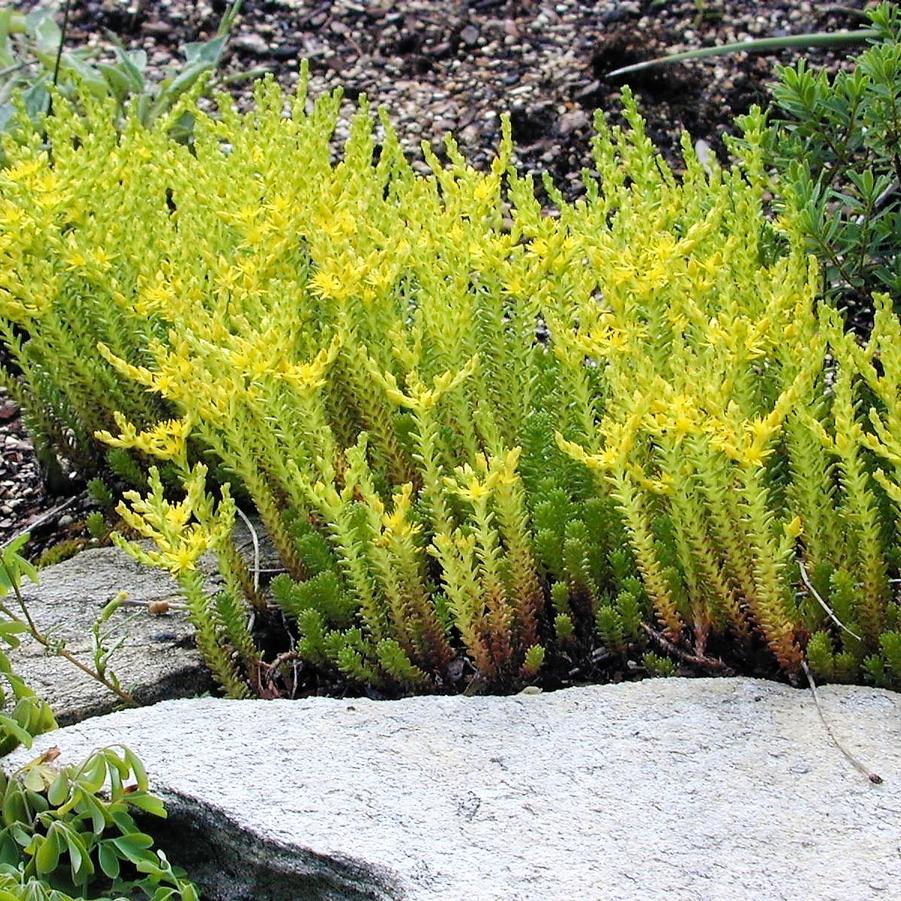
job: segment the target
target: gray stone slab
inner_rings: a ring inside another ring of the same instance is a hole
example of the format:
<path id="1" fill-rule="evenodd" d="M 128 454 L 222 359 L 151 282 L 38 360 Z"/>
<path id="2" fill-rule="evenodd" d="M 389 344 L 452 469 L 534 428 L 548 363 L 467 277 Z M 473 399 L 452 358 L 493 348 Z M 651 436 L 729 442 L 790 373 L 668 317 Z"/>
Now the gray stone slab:
<path id="1" fill-rule="evenodd" d="M 874 785 L 849 765 L 826 735 L 808 692 L 757 680 L 671 679 L 507 697 L 422 697 L 399 701 L 312 699 L 300 701 L 175 701 L 95 719 L 40 738 L 34 751 L 16 753 L 20 761 L 55 743 L 73 763 L 97 745 L 125 742 L 140 755 L 172 814 L 160 841 L 203 885 L 209 899 L 409 899 L 417 901 L 526 901 L 794 899 L 849 901 L 901 898 L 901 695 L 873 689 L 837 686 L 822 689 L 823 707 L 838 736 L 886 780 Z"/>
<path id="2" fill-rule="evenodd" d="M 153 703 L 162 699 L 191 697 L 211 690 L 213 683 L 193 644 L 193 630 L 182 611 L 152 616 L 146 606 L 153 601 L 180 601 L 175 584 L 165 572 L 140 566 L 121 550 L 113 547 L 87 550 L 70 559 L 40 571 L 40 583 L 23 582 L 22 592 L 32 617 L 41 630 L 65 641 L 67 648 L 90 666 L 92 659 L 91 625 L 104 606 L 121 591 L 126 591 L 129 604 L 115 613 L 109 625 L 126 624 L 127 640 L 111 659 L 111 666 L 124 688 L 131 690 L 141 703 Z M 47 656 L 40 644 L 29 638 L 11 654 L 14 669 L 38 695 L 48 700 L 61 726 L 113 711 L 119 705 L 118 699 L 104 687 L 58 656 Z"/>

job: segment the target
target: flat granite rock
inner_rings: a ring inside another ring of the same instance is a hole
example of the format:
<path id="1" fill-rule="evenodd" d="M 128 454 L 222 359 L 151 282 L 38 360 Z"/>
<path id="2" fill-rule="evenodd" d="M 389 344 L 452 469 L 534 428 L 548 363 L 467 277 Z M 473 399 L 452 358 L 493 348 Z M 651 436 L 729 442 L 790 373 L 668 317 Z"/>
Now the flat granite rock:
<path id="1" fill-rule="evenodd" d="M 304 899 L 409 899 L 419 901 L 592 901 L 596 899 L 808 899 L 846 901 L 901 898 L 901 695 L 862 687 L 823 687 L 822 707 L 837 736 L 885 780 L 875 785 L 849 764 L 825 734 L 809 692 L 751 679 L 662 679 L 509 697 L 422 697 L 398 701 L 317 698 L 300 701 L 172 700 L 147 709 L 117 713 L 38 738 L 35 750 L 15 752 L 20 763 L 54 743 L 71 763 L 99 745 L 124 742 L 140 755 L 171 814 L 165 824 L 149 824 L 171 859 L 185 866 L 209 899 L 280 901 Z"/>
<path id="2" fill-rule="evenodd" d="M 183 612 L 150 615 L 148 604 L 154 601 L 180 602 L 173 580 L 164 572 L 142 566 L 116 547 L 86 550 L 71 559 L 41 570 L 39 585 L 26 580 L 21 588 L 31 616 L 42 631 L 65 641 L 67 649 L 90 666 L 93 660 L 91 625 L 105 605 L 122 590 L 127 593 L 128 605 L 120 608 L 106 626 L 123 626 L 128 637 L 111 658 L 110 668 L 142 704 L 164 699 L 190 697 L 209 691 L 214 684 L 193 644 L 193 630 Z M 110 691 L 59 656 L 47 656 L 40 644 L 26 637 L 19 648 L 10 653 L 14 670 L 38 695 L 49 702 L 61 726 L 113 711 L 121 703 Z"/>

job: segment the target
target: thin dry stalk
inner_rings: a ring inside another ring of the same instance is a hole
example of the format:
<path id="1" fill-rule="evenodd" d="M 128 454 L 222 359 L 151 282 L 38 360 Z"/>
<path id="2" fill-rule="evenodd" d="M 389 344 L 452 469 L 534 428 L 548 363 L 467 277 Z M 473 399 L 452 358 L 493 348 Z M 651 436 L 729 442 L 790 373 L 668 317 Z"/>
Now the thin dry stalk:
<path id="1" fill-rule="evenodd" d="M 674 656 L 683 663 L 725 676 L 731 676 L 735 675 L 734 671 L 721 660 L 714 658 L 692 654 L 678 647 L 667 639 L 663 635 L 646 624 L 642 624 L 642 628 L 665 653 Z"/>
<path id="2" fill-rule="evenodd" d="M 884 781 L 881 776 L 871 770 L 841 744 L 826 719 L 821 706 L 817 688 L 806 661 L 802 660 L 802 667 L 807 678 L 810 690 L 820 719 L 830 739 L 846 759 L 850 762 L 852 766 L 868 778 L 871 783 L 880 784 Z"/>
<path id="3" fill-rule="evenodd" d="M 834 623 L 850 635 L 861 642 L 861 637 L 843 624 L 837 617 L 834 612 L 826 603 L 814 587 L 804 564 L 803 560 L 798 560 L 799 568 L 802 580 L 806 588 Z"/>

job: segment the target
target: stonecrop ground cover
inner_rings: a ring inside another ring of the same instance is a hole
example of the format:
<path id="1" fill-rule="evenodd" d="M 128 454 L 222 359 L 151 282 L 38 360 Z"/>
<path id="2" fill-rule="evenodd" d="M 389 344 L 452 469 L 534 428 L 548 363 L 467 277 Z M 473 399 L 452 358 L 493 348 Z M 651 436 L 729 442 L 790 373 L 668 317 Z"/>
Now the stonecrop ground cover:
<path id="1" fill-rule="evenodd" d="M 297 666 L 390 691 L 448 690 L 476 676 L 478 685 L 503 691 L 604 649 L 623 657 L 647 643 L 647 630 L 697 660 L 752 667 L 767 658 L 794 679 L 806 659 L 819 677 L 901 687 L 901 615 L 895 594 L 901 517 L 901 327 L 887 296 L 876 296 L 876 326 L 865 345 L 846 332 L 837 313 L 817 303 L 823 282 L 789 210 L 775 222 L 764 215 L 763 118 L 749 117 L 739 165 L 706 171 L 685 141 L 685 171 L 678 178 L 657 155 L 627 92 L 624 130 L 599 121 L 585 198 L 569 204 L 548 185 L 555 211 L 548 215 L 513 165 L 509 129 L 489 172 L 474 171 L 449 142 L 444 163 L 426 148 L 432 176 L 415 175 L 386 120 L 377 127 L 363 104 L 339 153 L 333 140 L 341 96 L 285 99 L 275 84 L 263 82 L 251 113 L 239 114 L 224 96 L 214 116 L 195 109 L 193 142 L 179 145 L 166 132 L 191 100 L 148 129 L 94 100 L 55 103 L 53 117 L 6 140 L 0 182 L 0 333 L 8 349 L 2 375 L 48 454 L 66 456 L 83 475 L 101 469 L 96 435 L 113 451 L 112 467 L 142 484 L 119 508 L 130 534 L 153 539 L 154 547 L 119 538 L 136 558 L 170 569 L 187 599 L 202 653 L 229 695 L 278 692 Z M 244 563 L 231 539 L 236 500 L 258 512 L 286 570 L 267 587 Z M 208 597 L 195 563 L 210 548 L 218 554 L 225 589 Z M 284 645 L 273 650 L 250 622 L 285 623 Z"/>

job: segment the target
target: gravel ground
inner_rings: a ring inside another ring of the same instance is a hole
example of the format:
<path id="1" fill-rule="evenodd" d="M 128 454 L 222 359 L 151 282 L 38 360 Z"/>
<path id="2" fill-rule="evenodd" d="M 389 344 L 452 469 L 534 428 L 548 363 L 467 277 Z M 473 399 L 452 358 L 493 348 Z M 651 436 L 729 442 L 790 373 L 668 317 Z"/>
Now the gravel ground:
<path id="1" fill-rule="evenodd" d="M 470 160 L 479 166 L 489 160 L 499 136 L 499 112 L 510 111 L 520 168 L 533 172 L 549 171 L 569 198 L 580 194 L 579 171 L 587 164 L 592 112 L 599 107 L 616 114 L 621 83 L 605 76 L 613 68 L 667 52 L 751 38 L 857 27 L 859 20 L 848 9 L 865 5 L 859 0 L 841 6 L 823 3 L 737 0 L 605 0 L 596 3 L 481 0 L 466 3 L 429 0 L 390 3 L 379 0 L 246 0 L 225 56 L 223 70 L 226 75 L 258 68 L 269 71 L 288 89 L 297 83 L 299 59 L 309 59 L 313 94 L 342 85 L 350 102 L 365 93 L 374 104 L 385 105 L 403 143 L 417 159 L 421 140 L 437 141 L 451 131 Z M 797 53 L 735 55 L 658 69 L 631 81 L 648 120 L 648 131 L 669 157 L 683 128 L 724 156 L 722 140 L 735 115 L 764 100 L 777 63 L 793 61 Z M 109 32 L 128 46 L 147 49 L 151 74 L 178 60 L 180 45 L 212 37 L 227 2 L 73 0 L 68 41 L 74 46 L 94 45 L 100 54 L 110 54 Z M 47 496 L 41 485 L 38 467 L 14 404 L 0 393 L 0 542 L 7 539 L 68 498 Z M 45 545 L 60 535 L 59 516 L 69 532 L 80 508 L 77 504 L 44 519 L 39 544 Z M 842 58 L 816 50 L 807 56 L 834 68 Z M 246 101 L 250 88 L 246 83 L 232 88 Z M 17 8 L 32 9 L 36 2 L 21 2 Z"/>

